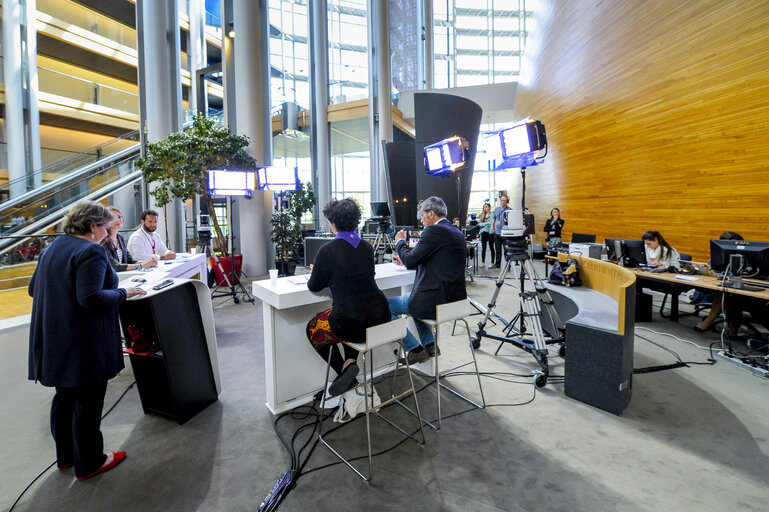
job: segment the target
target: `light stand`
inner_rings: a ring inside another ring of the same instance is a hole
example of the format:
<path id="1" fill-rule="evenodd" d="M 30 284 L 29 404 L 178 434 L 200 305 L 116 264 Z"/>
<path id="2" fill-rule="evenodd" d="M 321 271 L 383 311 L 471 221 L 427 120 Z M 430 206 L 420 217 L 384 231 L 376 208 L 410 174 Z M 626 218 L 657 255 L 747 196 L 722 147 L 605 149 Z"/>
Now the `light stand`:
<path id="1" fill-rule="evenodd" d="M 238 296 L 238 292 L 244 295 L 243 301 L 250 303 L 254 303 L 255 299 L 248 293 L 236 271 L 233 233 L 232 200 L 232 196 L 226 196 L 228 219 L 228 227 L 227 240 L 228 250 L 231 259 L 229 272 L 225 272 L 220 260 L 216 254 L 212 251 L 214 259 L 224 279 L 224 283 L 216 285 L 211 294 L 211 299 L 231 296 L 235 304 L 239 304 L 241 300 Z M 226 283 L 227 291 L 217 292 Z"/>

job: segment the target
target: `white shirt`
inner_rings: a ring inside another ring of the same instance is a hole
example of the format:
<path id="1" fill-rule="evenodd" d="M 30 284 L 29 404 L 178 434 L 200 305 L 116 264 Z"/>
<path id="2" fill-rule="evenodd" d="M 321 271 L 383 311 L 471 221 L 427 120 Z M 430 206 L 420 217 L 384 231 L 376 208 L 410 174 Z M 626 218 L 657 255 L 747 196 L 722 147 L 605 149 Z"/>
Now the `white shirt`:
<path id="1" fill-rule="evenodd" d="M 165 255 L 170 252 L 157 232 L 148 233 L 141 227 L 133 233 L 132 233 L 127 242 L 127 249 L 137 261 L 142 261 L 154 256 L 156 259 Z"/>

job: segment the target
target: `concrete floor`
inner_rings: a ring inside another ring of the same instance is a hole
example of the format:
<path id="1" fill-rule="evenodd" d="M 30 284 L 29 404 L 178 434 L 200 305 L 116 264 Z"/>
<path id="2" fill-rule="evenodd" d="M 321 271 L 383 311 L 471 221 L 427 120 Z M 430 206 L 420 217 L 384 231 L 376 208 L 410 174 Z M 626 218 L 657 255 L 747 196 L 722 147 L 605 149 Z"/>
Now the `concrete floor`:
<path id="1" fill-rule="evenodd" d="M 769 507 L 769 380 L 726 362 L 634 375 L 632 401 L 621 418 L 568 398 L 556 377 L 542 390 L 533 389 L 530 374 L 537 366 L 532 356 L 508 346 L 494 357 L 495 344 L 486 340 L 477 354 L 489 408 L 466 412 L 444 420 L 441 432 L 426 430 L 427 444 L 422 448 L 409 441 L 374 459 L 374 481 L 367 485 L 342 464 L 309 471 L 336 461 L 324 446 L 315 447 L 301 477 L 279 509 L 289 511 L 403 510 L 498 511 L 550 510 L 587 511 L 733 510 L 764 511 Z M 146 510 L 254 511 L 291 460 L 272 426 L 274 419 L 264 405 L 264 388 L 261 307 L 224 301 L 215 307 L 223 391 L 220 400 L 182 426 L 164 418 L 143 414 L 129 366 L 108 385 L 105 411 L 127 390 L 125 396 L 102 422 L 106 450 L 127 450 L 128 459 L 114 470 L 84 482 L 77 482 L 72 472 L 49 469 L 30 487 L 14 510 L 142 511 Z M 55 460 L 47 423 L 52 390 L 26 380 L 27 328 L 0 332 L 1 426 L 0 447 L 4 463 L 0 480 L 0 509 L 6 510 L 29 482 Z M 684 361 L 706 362 L 715 333 L 695 334 L 693 316 L 674 323 L 655 316 L 655 322 L 636 325 L 635 368 L 675 362 L 674 355 L 640 337 L 644 337 L 678 353 Z M 365 421 L 355 421 L 334 432 L 333 439 L 353 454 L 365 454 Z M 374 450 L 382 451 L 402 440 L 394 429 L 373 421 Z M 440 337 L 443 356 L 452 359 L 467 357 L 466 336 L 447 337 Z M 304 408 L 280 420 L 278 428 L 286 436 L 311 421 Z M 517 290 L 504 286 L 497 310 L 508 319 L 517 308 Z M 467 290 L 484 304 L 493 292 L 493 280 L 478 279 Z M 435 418 L 434 392 L 430 388 L 418 393 L 425 416 Z M 466 411 L 468 404 L 444 394 L 444 416 Z M 475 378 L 461 376 L 450 378 L 455 386 L 477 397 Z M 553 355 L 553 374 L 563 375 L 563 360 Z M 406 422 L 410 419 L 392 407 L 386 411 Z M 311 436 L 309 428 L 299 435 L 298 446 Z M 693 341 L 688 343 L 647 329 Z"/>

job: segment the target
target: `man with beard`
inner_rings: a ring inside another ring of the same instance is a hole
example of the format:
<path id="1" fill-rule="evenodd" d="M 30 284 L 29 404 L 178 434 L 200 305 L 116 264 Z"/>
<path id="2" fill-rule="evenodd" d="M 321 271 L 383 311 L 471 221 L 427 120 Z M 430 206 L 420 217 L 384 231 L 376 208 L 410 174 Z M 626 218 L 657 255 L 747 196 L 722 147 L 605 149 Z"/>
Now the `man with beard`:
<path id="1" fill-rule="evenodd" d="M 137 260 L 141 261 L 152 257 L 162 260 L 170 260 L 175 258 L 176 254 L 168 249 L 159 235 L 155 231 L 157 227 L 158 217 L 158 212 L 148 209 L 142 212 L 141 217 L 141 227 L 131 235 L 127 243 L 127 249 Z"/>

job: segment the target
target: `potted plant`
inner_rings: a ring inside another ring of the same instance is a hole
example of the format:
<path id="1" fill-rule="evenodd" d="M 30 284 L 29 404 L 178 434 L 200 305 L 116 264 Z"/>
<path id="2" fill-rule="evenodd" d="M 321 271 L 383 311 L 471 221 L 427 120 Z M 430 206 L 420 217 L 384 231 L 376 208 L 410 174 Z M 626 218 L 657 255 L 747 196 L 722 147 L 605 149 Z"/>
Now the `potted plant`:
<path id="1" fill-rule="evenodd" d="M 272 228 L 271 239 L 276 245 L 276 267 L 281 275 L 293 275 L 298 261 L 298 255 L 302 246 L 302 228 L 301 219 L 303 215 L 314 207 L 316 200 L 310 182 L 301 184 L 299 190 L 282 193 L 278 200 L 279 202 L 278 208 L 272 215 L 271 222 Z M 283 204 L 288 199 L 288 205 L 284 209 Z"/>
<path id="2" fill-rule="evenodd" d="M 155 189 L 150 191 L 158 206 L 163 207 L 174 198 L 188 200 L 199 194 L 210 215 L 215 234 L 213 242 L 215 251 L 228 257 L 227 244 L 215 215 L 213 201 L 208 192 L 207 170 L 255 170 L 256 162 L 245 149 L 250 144 L 249 137 L 234 134 L 226 127 L 218 126 L 216 122 L 201 115 L 195 115 L 192 126 L 186 130 L 170 134 L 164 139 L 155 143 L 148 143 L 144 155 L 136 160 L 136 166 L 141 169 L 144 182 L 155 184 Z"/>

